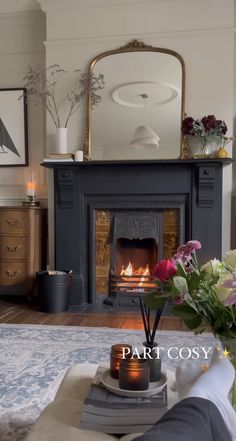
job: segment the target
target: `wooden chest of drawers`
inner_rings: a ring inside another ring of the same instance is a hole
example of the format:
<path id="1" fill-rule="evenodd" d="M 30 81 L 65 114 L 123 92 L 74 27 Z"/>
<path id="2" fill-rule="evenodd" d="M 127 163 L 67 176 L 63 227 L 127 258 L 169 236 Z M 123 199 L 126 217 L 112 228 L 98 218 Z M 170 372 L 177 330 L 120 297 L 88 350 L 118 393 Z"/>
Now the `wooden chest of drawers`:
<path id="1" fill-rule="evenodd" d="M 0 207 L 0 294 L 16 294 L 29 295 L 34 280 L 35 272 L 46 268 L 46 217 L 47 209 L 39 207 L 15 206 L 17 207 Z"/>

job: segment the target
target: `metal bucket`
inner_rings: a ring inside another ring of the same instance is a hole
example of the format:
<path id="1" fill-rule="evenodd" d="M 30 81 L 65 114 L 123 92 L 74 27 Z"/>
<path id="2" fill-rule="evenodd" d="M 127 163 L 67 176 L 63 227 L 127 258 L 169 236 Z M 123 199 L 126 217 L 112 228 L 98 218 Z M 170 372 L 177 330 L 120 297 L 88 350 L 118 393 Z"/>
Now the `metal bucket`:
<path id="1" fill-rule="evenodd" d="M 64 271 L 41 271 L 36 273 L 36 287 L 39 299 L 40 311 L 45 312 L 52 313 L 56 313 L 65 311 L 68 309 L 69 303 L 70 294 L 72 278 L 72 271 L 62 270 Z"/>

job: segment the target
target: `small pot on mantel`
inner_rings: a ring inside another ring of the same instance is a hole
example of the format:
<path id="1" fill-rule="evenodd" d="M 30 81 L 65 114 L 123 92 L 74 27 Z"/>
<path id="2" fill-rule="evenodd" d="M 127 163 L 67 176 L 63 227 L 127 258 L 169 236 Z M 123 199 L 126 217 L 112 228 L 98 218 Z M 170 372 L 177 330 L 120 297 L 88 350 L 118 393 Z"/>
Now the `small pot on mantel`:
<path id="1" fill-rule="evenodd" d="M 160 380 L 161 378 L 161 359 L 156 357 L 158 356 L 157 351 L 154 349 L 159 345 L 155 342 L 152 343 L 154 344 L 150 344 L 146 342 L 143 342 L 143 346 L 148 349 L 149 349 L 148 353 L 150 354 L 151 358 L 149 358 L 147 353 L 145 358 L 148 360 L 150 368 L 150 382 L 155 382 Z M 145 356 L 145 352 L 141 355 Z"/>
<path id="2" fill-rule="evenodd" d="M 57 130 L 57 149 L 59 154 L 64 154 L 68 153 L 68 128 L 62 127 L 58 127 Z"/>
<path id="3" fill-rule="evenodd" d="M 217 152 L 217 158 L 227 158 L 228 156 L 228 152 L 222 145 L 222 148 L 221 146 Z"/>

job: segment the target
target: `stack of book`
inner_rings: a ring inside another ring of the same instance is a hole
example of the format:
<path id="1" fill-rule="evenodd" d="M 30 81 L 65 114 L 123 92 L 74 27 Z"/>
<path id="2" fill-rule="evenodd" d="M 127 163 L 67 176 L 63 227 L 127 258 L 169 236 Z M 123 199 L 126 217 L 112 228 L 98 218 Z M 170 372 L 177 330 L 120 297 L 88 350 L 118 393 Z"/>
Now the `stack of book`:
<path id="1" fill-rule="evenodd" d="M 71 153 L 60 154 L 58 153 L 50 153 L 47 158 L 44 158 L 43 162 L 60 162 L 58 161 L 67 162 L 73 162 L 74 160 L 74 155 Z"/>
<path id="2" fill-rule="evenodd" d="M 100 384 L 99 379 L 104 368 L 99 367 L 89 391 L 85 399 L 80 419 L 80 428 L 97 431 L 105 433 L 121 434 L 147 431 L 167 410 L 167 387 L 154 396 L 138 398 L 124 397 L 116 395 L 108 391 Z"/>

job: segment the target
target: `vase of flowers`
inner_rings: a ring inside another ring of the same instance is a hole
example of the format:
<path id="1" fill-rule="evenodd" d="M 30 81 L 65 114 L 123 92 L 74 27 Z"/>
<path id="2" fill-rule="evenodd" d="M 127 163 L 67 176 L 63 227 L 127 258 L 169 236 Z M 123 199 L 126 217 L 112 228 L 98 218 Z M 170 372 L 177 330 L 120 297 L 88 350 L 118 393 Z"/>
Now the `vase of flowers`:
<path id="1" fill-rule="evenodd" d="M 216 119 L 215 115 L 208 115 L 198 119 L 194 120 L 193 118 L 188 116 L 183 120 L 181 128 L 183 135 L 186 137 L 193 156 L 195 158 L 216 157 L 216 154 L 223 142 L 223 140 L 227 131 L 227 127 L 226 122 L 222 120 Z"/>
<path id="2" fill-rule="evenodd" d="M 97 75 L 84 73 L 79 69 L 75 69 L 69 76 L 69 72 L 63 68 L 58 64 L 54 64 L 43 70 L 40 65 L 33 66 L 29 66 L 26 74 L 23 79 L 25 88 L 27 89 L 27 101 L 37 105 L 42 105 L 48 112 L 57 130 L 57 147 L 59 153 L 67 153 L 67 130 L 68 124 L 73 114 L 77 111 L 85 96 L 91 96 L 92 107 L 97 105 L 101 102 L 101 97 L 98 92 L 105 87 L 104 76 L 100 73 Z M 67 90 L 63 95 L 61 90 Z"/>
<path id="3" fill-rule="evenodd" d="M 182 245 L 178 248 L 176 254 L 170 259 L 164 260 L 158 263 L 154 271 L 156 278 L 157 290 L 145 297 L 145 303 L 150 309 L 160 307 L 170 297 L 173 302 L 173 310 L 174 314 L 182 318 L 187 327 L 195 331 L 195 333 L 202 333 L 207 326 L 211 328 L 213 333 L 223 344 L 225 356 L 230 356 L 232 363 L 236 368 L 236 250 L 232 250 L 228 252 L 223 260 L 213 259 L 202 265 L 199 264 L 197 258 L 197 252 L 201 247 L 200 242 L 193 240 Z M 236 382 L 233 387 L 232 398 L 233 405 L 236 409 Z"/>

